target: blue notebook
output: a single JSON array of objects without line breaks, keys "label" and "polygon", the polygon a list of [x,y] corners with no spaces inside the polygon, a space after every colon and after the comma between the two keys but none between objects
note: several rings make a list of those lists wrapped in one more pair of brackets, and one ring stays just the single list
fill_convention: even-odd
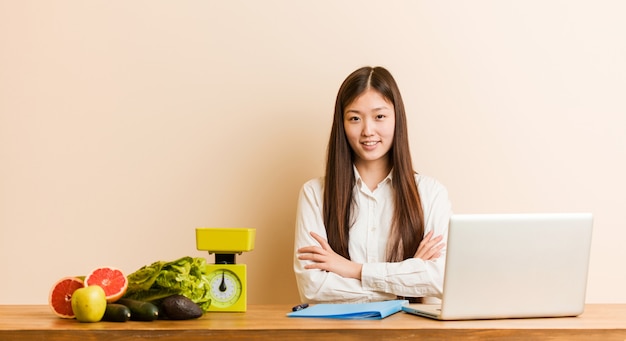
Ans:
[{"label": "blue notebook", "polygon": [[402,310],[403,305],[408,304],[408,300],[392,300],[386,301],[367,303],[341,304],[317,304],[301,310],[293,312],[287,314],[287,316],[292,317],[324,318],[343,319],[360,319],[369,320],[382,319]]}]

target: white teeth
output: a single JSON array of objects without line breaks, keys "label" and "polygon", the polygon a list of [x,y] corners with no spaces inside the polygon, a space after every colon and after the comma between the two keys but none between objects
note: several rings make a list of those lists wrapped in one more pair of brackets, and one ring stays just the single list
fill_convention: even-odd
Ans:
[{"label": "white teeth", "polygon": [[377,142],[370,141],[368,142],[363,142],[364,145],[371,146],[375,145]]}]

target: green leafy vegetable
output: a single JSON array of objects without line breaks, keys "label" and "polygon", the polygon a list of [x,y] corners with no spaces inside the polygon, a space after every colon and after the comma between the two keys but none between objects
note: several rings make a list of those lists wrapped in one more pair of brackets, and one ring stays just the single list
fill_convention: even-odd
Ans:
[{"label": "green leafy vegetable", "polygon": [[171,262],[158,261],[146,266],[127,276],[128,280],[128,289],[124,296],[126,298],[151,302],[159,301],[169,296],[176,294],[182,295],[188,298],[200,306],[203,311],[207,311],[211,302],[209,291],[209,283],[206,271],[206,259],[199,257],[195,258],[189,257],[184,257]]}]

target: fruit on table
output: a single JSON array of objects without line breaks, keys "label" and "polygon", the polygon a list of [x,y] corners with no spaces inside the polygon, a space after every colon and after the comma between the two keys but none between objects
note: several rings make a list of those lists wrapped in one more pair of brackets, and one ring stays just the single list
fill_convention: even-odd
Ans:
[{"label": "fruit on table", "polygon": [[149,302],[142,301],[131,299],[126,298],[122,298],[115,303],[121,304],[126,306],[130,309],[131,313],[130,319],[136,321],[152,321],[156,320],[159,316],[158,310],[159,310],[157,306]]},{"label": "fruit on table", "polygon": [[103,318],[107,305],[105,292],[103,288],[97,285],[92,285],[75,290],[71,298],[71,306],[77,320],[81,322],[98,322]]},{"label": "fruit on table", "polygon": [[126,293],[128,285],[128,279],[121,270],[111,267],[102,267],[94,269],[89,275],[87,275],[84,281],[86,286],[97,285],[103,288],[105,292],[106,300],[109,303],[114,303]]},{"label": "fruit on table", "polygon": [[173,320],[184,320],[198,318],[203,315],[203,311],[200,306],[195,303],[190,299],[182,295],[177,294],[165,298],[161,303],[161,307],[163,311],[166,318]]},{"label": "fruit on table", "polygon": [[52,287],[49,294],[49,305],[54,313],[61,318],[66,318],[70,319],[75,317],[72,307],[71,301],[73,295],[76,290],[84,287],[84,283],[82,279],[78,277],[64,277],[57,281]]}]

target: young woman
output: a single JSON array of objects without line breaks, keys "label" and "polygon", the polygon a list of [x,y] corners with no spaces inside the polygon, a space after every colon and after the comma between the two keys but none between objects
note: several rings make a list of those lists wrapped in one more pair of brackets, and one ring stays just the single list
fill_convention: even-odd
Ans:
[{"label": "young woman", "polygon": [[301,300],[310,303],[346,303],[367,302],[403,298],[441,297],[445,262],[445,243],[451,207],[446,188],[433,179],[416,173],[413,169],[409,147],[405,110],[399,89],[391,74],[383,67],[362,67],[348,76],[339,89],[328,147],[325,177],[311,180],[305,183],[300,192],[296,222],[294,268]]}]

